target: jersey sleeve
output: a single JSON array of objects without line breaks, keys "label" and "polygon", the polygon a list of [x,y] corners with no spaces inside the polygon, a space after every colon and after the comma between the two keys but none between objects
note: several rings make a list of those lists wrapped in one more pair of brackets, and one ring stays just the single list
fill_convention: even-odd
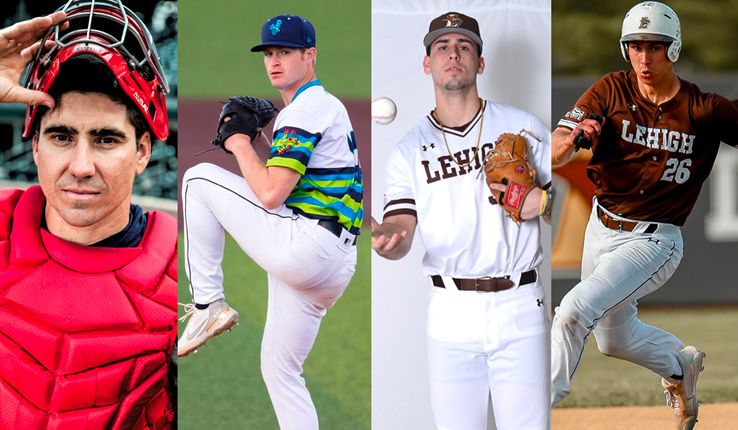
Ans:
[{"label": "jersey sleeve", "polygon": [[551,140],[550,142],[551,133],[542,121],[534,115],[531,115],[531,133],[542,141],[540,142],[527,135],[526,137],[530,150],[529,161],[536,170],[537,176],[544,190],[550,188],[552,175],[551,172]]},{"label": "jersey sleeve", "polygon": [[279,119],[273,134],[273,140],[266,166],[276,166],[290,168],[304,176],[308,163],[316,147],[319,143],[327,127],[320,119],[309,113],[301,111],[287,112],[285,117]]},{"label": "jersey sleeve", "polygon": [[729,100],[722,96],[715,94],[711,94],[712,98],[711,103],[713,107],[711,116],[715,124],[714,128],[718,135],[717,137],[723,142],[734,147],[738,148],[738,100]]},{"label": "jersey sleeve", "polygon": [[403,155],[398,144],[390,153],[385,171],[385,180],[387,187],[384,197],[383,206],[383,218],[385,219],[392,216],[406,214],[414,216],[417,218],[417,214],[411,170],[406,159]]},{"label": "jersey sleeve", "polygon": [[611,92],[612,81],[608,75],[597,81],[583,94],[572,108],[558,121],[557,126],[564,127],[572,130],[582,121],[587,118],[593,113],[598,113],[607,119],[606,110],[606,102],[612,98]]}]

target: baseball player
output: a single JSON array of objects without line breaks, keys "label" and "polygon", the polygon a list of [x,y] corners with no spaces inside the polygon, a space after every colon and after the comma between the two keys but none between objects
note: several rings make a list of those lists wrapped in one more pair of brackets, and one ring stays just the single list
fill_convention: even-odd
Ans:
[{"label": "baseball player", "polygon": [[[538,276],[538,268],[543,260],[538,217],[549,212],[545,202],[550,184],[549,133],[543,123],[529,112],[480,99],[477,92],[476,75],[484,72],[483,45],[477,20],[460,13],[448,12],[433,20],[423,41],[426,49],[423,65],[425,73],[432,76],[437,107],[403,138],[391,152],[386,169],[386,191],[382,225],[372,219],[372,248],[382,257],[393,260],[403,258],[410,250],[416,226],[426,250],[422,271],[430,277],[431,290],[427,324],[427,338],[431,401],[435,421],[438,429],[479,430],[486,428],[488,401],[491,394],[497,429],[549,429],[549,331],[544,292]],[[524,200],[521,216],[525,221],[517,225],[492,196],[491,188],[504,190],[505,186],[498,183],[488,186],[479,175],[487,155],[495,149],[498,135],[523,130],[530,151],[529,160],[537,169],[542,188],[535,187]]]},{"label": "baseball player", "polygon": [[[620,41],[622,56],[631,63],[633,70],[608,74],[590,87],[560,121],[552,134],[552,163],[565,163],[578,147],[592,147],[592,157],[586,172],[597,187],[591,214],[586,231],[582,262],[581,282],[569,291],[556,310],[552,332],[552,406],[570,393],[570,382],[580,362],[589,333],[594,331],[600,351],[607,355],[627,360],[645,367],[661,376],[668,403],[673,409],[676,429],[692,429],[697,419],[698,406],[695,390],[704,355],[698,348],[684,345],[674,334],[645,324],[637,318],[637,300],[661,287],[673,274],[682,258],[683,244],[680,230],[692,208],[715,160],[721,141],[733,146],[738,145],[738,103],[712,93],[704,93],[695,85],[679,78],[673,70],[673,63],[678,60],[681,46],[680,24],[676,12],[660,2],[644,2],[633,7],[624,17]],[[605,119],[589,119],[594,113]]]},{"label": "baseball player", "polygon": [[[238,321],[237,313],[224,302],[222,263],[225,230],[231,235],[248,255],[268,273],[268,314],[262,343],[261,368],[281,429],[318,429],[318,417],[301,374],[303,364],[314,343],[322,317],[341,295],[353,276],[356,262],[356,243],[363,217],[362,201],[363,183],[352,125],[343,104],[323,88],[315,76],[316,34],[311,22],[294,15],[278,15],[266,21],[262,28],[262,43],[253,47],[251,52],[263,52],[264,64],[271,84],[278,89],[286,106],[277,116],[269,158],[265,163],[259,159],[253,147],[258,141],[244,131],[223,139],[224,148],[234,154],[241,169],[242,177],[210,164],[201,164],[186,171],[182,186],[185,228],[185,263],[194,303],[187,315],[191,316],[179,344],[179,356],[187,355]],[[250,121],[250,113],[240,112],[227,122],[229,114],[223,119],[219,134],[225,133],[232,123]],[[228,103],[223,112],[231,112]]]},{"label": "baseball player", "polygon": [[[130,201],[134,180],[148,165],[153,137],[164,141],[169,133],[165,96],[169,89],[148,29],[132,11],[116,1],[97,0],[94,5],[86,1],[71,1],[52,15],[18,23],[0,31],[0,92],[3,102],[27,103],[23,136],[32,138],[32,148],[40,185],[23,190],[0,189],[0,406],[0,428],[10,430],[79,429],[100,430],[173,429],[173,387],[167,378],[176,337],[177,229],[175,218],[158,211],[146,212]],[[17,82],[30,63],[23,86]]]}]

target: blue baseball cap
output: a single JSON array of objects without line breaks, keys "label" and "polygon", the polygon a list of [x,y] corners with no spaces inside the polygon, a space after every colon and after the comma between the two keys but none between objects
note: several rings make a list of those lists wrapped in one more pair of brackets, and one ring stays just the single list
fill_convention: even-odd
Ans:
[{"label": "blue baseball cap", "polygon": [[262,51],[269,46],[282,46],[296,48],[311,48],[316,46],[316,33],[312,24],[307,20],[295,15],[278,15],[266,21],[262,27],[261,37],[262,43],[251,48],[250,52],[257,52]]}]

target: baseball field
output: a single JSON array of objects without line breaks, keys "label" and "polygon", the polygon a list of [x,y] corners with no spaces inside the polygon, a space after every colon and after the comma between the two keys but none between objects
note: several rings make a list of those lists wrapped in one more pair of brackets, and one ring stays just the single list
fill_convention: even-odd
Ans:
[{"label": "baseball field", "polygon": [[[671,411],[666,405],[659,377],[651,372],[634,364],[602,355],[597,349],[595,338],[591,336],[581,365],[572,383],[572,393],[552,411],[552,430],[598,430],[623,429],[636,430],[673,429]],[[703,372],[698,381],[698,398],[701,404],[699,424],[696,428],[700,430],[733,429],[738,415],[738,369],[735,365],[738,354],[738,332],[727,328],[738,326],[738,308],[725,308],[677,309],[646,309],[639,312],[642,320],[648,324],[664,328],[679,336],[687,344],[696,346],[706,353]]]},{"label": "baseball field", "polygon": [[[215,339],[195,354],[179,361],[179,416],[178,429],[185,430],[279,429],[260,371],[260,343],[266,316],[267,284],[266,273],[247,258],[233,240],[228,236],[223,264],[225,291],[228,303],[239,312],[240,324],[229,333]],[[305,364],[304,376],[318,412],[322,429],[341,429],[368,430],[370,426],[370,252],[369,246],[359,246],[357,272],[343,296],[324,318],[314,348]],[[190,296],[183,263],[183,237],[180,235],[179,264],[179,296],[181,302]],[[368,244],[369,230],[362,234],[360,243]],[[179,325],[180,336],[184,328],[184,324]]]},{"label": "baseball field", "polygon": [[[277,103],[279,96],[266,77],[261,54],[249,52],[250,47],[260,42],[261,23],[278,14],[297,14],[310,20],[316,28],[318,55],[316,71],[325,88],[346,103],[359,143],[366,186],[369,180],[368,147],[370,141],[368,108],[370,96],[370,2],[365,0],[306,2],[291,0],[276,2],[245,2],[237,0],[219,0],[211,2],[179,1],[179,95],[181,112],[179,125],[180,179],[185,169],[196,162],[212,162],[233,169],[233,160],[220,153],[193,158],[192,154],[207,147],[215,132],[220,101],[239,94],[266,97]],[[179,361],[178,429],[185,430],[279,429],[260,371],[260,347],[267,306],[267,281],[265,272],[253,263],[230,237],[226,241],[224,268],[226,301],[239,312],[240,325],[209,344],[195,355]],[[368,230],[361,234],[356,274],[343,296],[324,318],[314,347],[305,364],[304,376],[319,415],[321,430],[368,430],[370,426],[370,234]],[[180,237],[179,302],[190,302],[187,281],[182,261],[183,251]]]}]

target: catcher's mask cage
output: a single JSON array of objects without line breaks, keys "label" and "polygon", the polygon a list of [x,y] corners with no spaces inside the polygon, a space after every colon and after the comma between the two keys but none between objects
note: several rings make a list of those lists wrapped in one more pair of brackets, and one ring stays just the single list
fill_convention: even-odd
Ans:
[{"label": "catcher's mask cage", "polygon": [[[169,133],[165,96],[169,91],[169,87],[152,38],[147,28],[135,14],[118,0],[69,0],[66,5],[58,9],[66,12],[69,25],[67,29],[61,30],[62,24],[50,28],[42,40],[23,82],[24,87],[34,90],[47,92],[58,75],[62,63],[81,53],[92,54],[98,57],[111,69],[124,93],[134,102],[145,118],[157,139],[165,141]],[[38,110],[37,106],[27,105],[23,138],[29,137]],[[49,49],[44,48],[47,41],[53,41],[54,45]]]},{"label": "catcher's mask cage", "polygon": [[680,21],[676,13],[668,6],[660,2],[648,1],[637,4],[629,10],[624,19],[621,30],[620,47],[622,55],[626,61],[630,61],[628,51],[628,42],[635,41],[654,41],[667,43],[666,49],[667,57],[672,63],[678,60],[682,44],[681,39]]}]

